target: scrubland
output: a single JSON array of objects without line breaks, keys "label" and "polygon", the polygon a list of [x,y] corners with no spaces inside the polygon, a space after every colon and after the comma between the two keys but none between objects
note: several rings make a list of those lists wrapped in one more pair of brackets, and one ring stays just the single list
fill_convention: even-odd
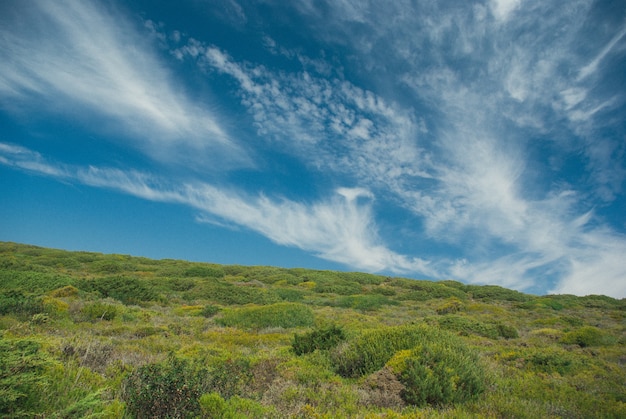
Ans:
[{"label": "scrubland", "polygon": [[82,252],[69,252],[0,241],[0,417],[81,418],[460,418],[472,417],[589,418],[626,418],[626,301],[602,296],[530,295],[495,286],[475,286],[453,281],[422,281],[367,274],[268,267],[229,266]]}]

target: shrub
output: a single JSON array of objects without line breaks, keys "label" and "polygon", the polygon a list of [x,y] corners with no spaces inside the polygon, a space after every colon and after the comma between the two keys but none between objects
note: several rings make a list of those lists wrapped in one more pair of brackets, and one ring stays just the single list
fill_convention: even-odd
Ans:
[{"label": "shrub", "polygon": [[49,364],[47,357],[40,351],[40,344],[35,341],[26,339],[10,340],[0,338],[0,416],[5,417],[35,417],[42,406],[43,402],[41,394],[45,387],[45,381],[44,372]]},{"label": "shrub", "polygon": [[183,272],[183,276],[188,277],[214,278],[223,278],[225,275],[224,269],[218,266],[204,265],[198,265],[187,269]]},{"label": "shrub", "polygon": [[291,302],[295,302],[300,301],[304,299],[304,292],[299,290],[286,288],[280,288],[273,290],[282,300]]},{"label": "shrub", "polygon": [[344,308],[349,308],[366,311],[372,311],[380,309],[384,305],[396,305],[398,303],[382,295],[354,295],[342,297],[337,301],[337,306]]},{"label": "shrub", "polygon": [[477,355],[464,345],[459,344],[451,345],[447,342],[429,341],[406,353],[400,352],[400,359],[394,362],[393,358],[390,363],[395,364],[392,368],[398,375],[400,381],[405,387],[401,394],[402,399],[409,404],[420,406],[429,405],[437,406],[463,402],[474,399],[485,390],[485,374],[479,362]]},{"label": "shrub", "polygon": [[438,319],[438,322],[441,328],[458,332],[462,335],[468,335],[473,334],[493,339],[495,339],[499,336],[499,332],[496,326],[492,324],[486,324],[470,318],[452,315],[447,315]]},{"label": "shrub", "polygon": [[127,305],[136,304],[143,302],[158,301],[158,296],[155,291],[142,280],[136,278],[119,276],[120,277],[109,277],[94,279],[89,279],[81,281],[76,285],[81,289],[91,292],[97,292],[102,298],[112,298],[118,300]]},{"label": "shrub", "polygon": [[271,305],[256,307],[246,307],[225,311],[222,318],[216,319],[220,325],[252,329],[258,329],[272,327],[281,327],[286,328],[311,326],[314,321],[314,315],[310,308],[304,305],[295,303],[279,303]]},{"label": "shrub", "polygon": [[99,302],[95,302],[90,304],[85,305],[81,310],[81,314],[85,316],[88,321],[106,320],[107,321],[113,320],[116,316],[118,312],[117,306],[110,304]]},{"label": "shrub", "polygon": [[324,281],[322,282],[318,281],[315,286],[314,290],[318,293],[332,293],[342,295],[350,295],[357,294],[361,292],[362,288],[360,284],[356,282],[342,281]]},{"label": "shrub", "polygon": [[346,339],[346,335],[341,327],[334,325],[318,328],[303,334],[295,334],[292,343],[292,349],[296,355],[300,355],[312,352],[316,350],[328,350],[333,348]]},{"label": "shrub", "polygon": [[199,401],[200,396],[207,392],[207,386],[208,370],[201,368],[197,368],[188,361],[170,355],[165,362],[144,365],[132,373],[125,379],[122,397],[126,403],[126,411],[130,416],[138,419],[159,417],[164,418],[185,418],[197,416],[201,413]]},{"label": "shrub", "polygon": [[600,346],[614,343],[614,338],[596,327],[590,326],[586,326],[571,332],[566,333],[561,340],[562,343],[571,344],[576,344],[582,347],[595,346]]},{"label": "shrub", "polygon": [[62,287],[54,290],[50,292],[50,296],[53,297],[57,298],[68,297],[74,297],[78,296],[79,290],[75,287],[71,285],[67,285],[69,286]]},{"label": "shrub", "polygon": [[348,378],[354,378],[369,374],[382,368],[396,352],[406,349],[411,349],[427,341],[440,340],[453,343],[459,339],[447,332],[424,325],[407,325],[377,329],[365,332],[335,349],[331,354],[331,360],[337,373]]},{"label": "shrub", "polygon": [[437,314],[443,315],[444,314],[455,313],[461,310],[462,304],[462,302],[457,298],[451,297],[453,298],[448,299],[443,305],[439,306],[436,310]]},{"label": "shrub", "polygon": [[503,301],[526,302],[532,300],[534,297],[530,295],[522,293],[518,291],[507,289],[499,286],[491,285],[477,286],[479,285],[466,285],[463,290],[467,293],[472,295],[473,299],[479,299],[489,301]]},{"label": "shrub", "polygon": [[208,304],[210,305],[203,306],[205,307],[201,310],[200,315],[206,318],[208,318],[212,317],[218,313],[221,309],[217,306]]},{"label": "shrub", "polygon": [[44,307],[42,299],[32,295],[28,295],[19,290],[10,290],[0,294],[0,315],[9,314],[14,314],[28,316],[40,313],[44,311]]}]

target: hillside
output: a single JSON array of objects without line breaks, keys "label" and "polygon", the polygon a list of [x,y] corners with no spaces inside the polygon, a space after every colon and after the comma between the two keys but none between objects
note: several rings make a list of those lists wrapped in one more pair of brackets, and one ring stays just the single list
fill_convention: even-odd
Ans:
[{"label": "hillside", "polygon": [[495,286],[475,286],[453,281],[430,282],[357,273],[221,265],[81,252],[71,252],[0,242],[0,416],[5,417],[111,418],[128,417],[268,417],[336,418],[341,417],[393,418],[437,417],[626,417],[626,301],[603,296],[529,295]]}]

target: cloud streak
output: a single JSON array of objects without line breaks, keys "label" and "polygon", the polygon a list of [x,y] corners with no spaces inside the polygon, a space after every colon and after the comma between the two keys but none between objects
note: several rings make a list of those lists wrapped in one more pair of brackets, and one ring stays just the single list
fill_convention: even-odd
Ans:
[{"label": "cloud streak", "polygon": [[219,120],[219,116],[187,97],[173,79],[142,34],[119,13],[89,2],[67,0],[58,2],[38,1],[26,3],[12,3],[0,26],[0,59],[4,62],[0,72],[0,92],[3,98],[0,105],[19,114],[24,107],[42,104],[47,112],[90,123],[90,115],[108,118],[104,132],[112,130],[123,141],[130,139],[142,151],[160,161],[186,161],[199,167],[207,163],[229,162],[240,165],[250,165],[249,158],[241,147],[229,135]]},{"label": "cloud streak", "polygon": [[416,271],[430,271],[428,263],[418,258],[410,258],[395,253],[384,246],[375,232],[376,228],[370,205],[360,201],[374,199],[368,190],[340,187],[330,199],[310,204],[296,202],[285,199],[272,199],[264,195],[252,196],[200,182],[178,184],[138,171],[96,167],[80,167],[50,163],[38,153],[22,147],[0,142],[0,163],[39,174],[94,187],[110,189],[151,201],[176,203],[197,209],[207,216],[216,217],[222,221],[244,227],[263,235],[278,244],[294,247],[313,253],[322,258],[369,271],[389,271],[404,273]]}]

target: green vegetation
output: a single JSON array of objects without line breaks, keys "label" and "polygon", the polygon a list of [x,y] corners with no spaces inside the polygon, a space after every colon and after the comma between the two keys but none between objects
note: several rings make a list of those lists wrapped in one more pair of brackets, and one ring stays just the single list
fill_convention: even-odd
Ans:
[{"label": "green vegetation", "polygon": [[626,301],[602,296],[530,295],[495,286],[466,285],[455,281],[434,282],[356,273],[220,265],[57,250],[0,242],[0,417],[107,418],[345,418],[571,417],[626,418]]}]

